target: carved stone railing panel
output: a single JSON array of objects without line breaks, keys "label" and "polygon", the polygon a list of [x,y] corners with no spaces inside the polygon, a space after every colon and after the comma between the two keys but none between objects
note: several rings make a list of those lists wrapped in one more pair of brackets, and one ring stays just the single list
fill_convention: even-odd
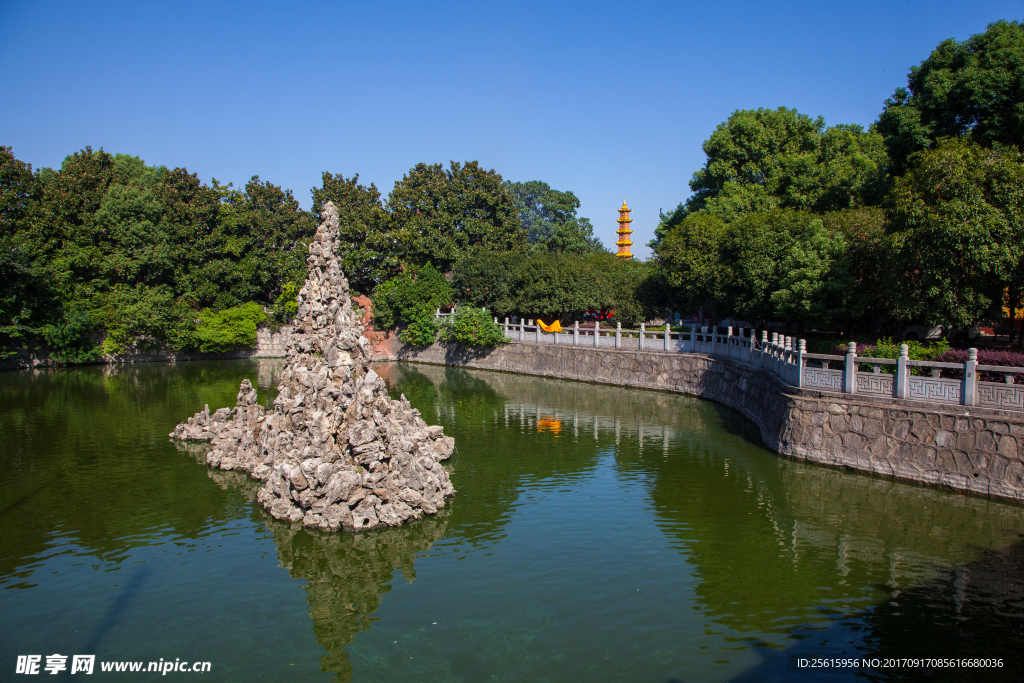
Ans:
[{"label": "carved stone railing panel", "polygon": [[958,380],[911,376],[909,380],[907,398],[912,399],[957,404],[961,403],[961,396],[962,382]]},{"label": "carved stone railing panel", "polygon": [[815,388],[825,390],[837,392],[842,392],[843,371],[806,367],[804,369],[804,387],[811,389]]},{"label": "carved stone railing panel", "polygon": [[783,379],[791,385],[797,385],[799,377],[798,376],[799,369],[797,365],[791,364],[784,365],[783,375]]},{"label": "carved stone railing panel", "polygon": [[1024,410],[1024,385],[978,382],[978,405],[990,407]]},{"label": "carved stone railing panel", "polygon": [[857,372],[857,393],[886,396],[892,397],[893,393],[893,376],[885,374],[867,373]]}]

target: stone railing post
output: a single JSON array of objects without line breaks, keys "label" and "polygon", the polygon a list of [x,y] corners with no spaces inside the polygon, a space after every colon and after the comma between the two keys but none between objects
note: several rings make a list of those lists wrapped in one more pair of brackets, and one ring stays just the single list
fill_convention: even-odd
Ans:
[{"label": "stone railing post", "polygon": [[760,345],[759,364],[762,367],[764,367],[765,359],[765,355],[768,345],[768,334],[767,330],[762,330]]},{"label": "stone railing post", "polygon": [[645,323],[640,323],[640,333],[639,350],[643,350],[644,346],[645,330]]},{"label": "stone railing post", "polygon": [[897,364],[896,374],[894,380],[894,397],[904,399],[908,397],[909,387],[909,365],[908,344],[901,344]]},{"label": "stone railing post", "polygon": [[717,350],[717,325],[711,327],[711,354],[714,355]]},{"label": "stone railing post", "polygon": [[848,344],[845,362],[843,392],[854,394],[857,392],[857,363],[856,342],[851,340]]},{"label": "stone railing post", "polygon": [[793,352],[793,341],[790,336],[783,337],[782,360],[780,368],[780,376],[785,380],[792,360]]},{"label": "stone railing post", "polygon": [[733,329],[732,326],[728,326],[727,330],[726,347],[726,353],[727,357],[731,357],[732,355]]},{"label": "stone railing post", "polygon": [[615,348],[618,349],[621,347],[621,322],[616,322],[615,343]]},{"label": "stone railing post", "polygon": [[972,406],[977,404],[977,364],[978,350],[970,347],[969,352],[968,361],[965,363],[963,384],[961,393],[963,405],[967,405]]},{"label": "stone railing post", "polygon": [[524,321],[520,317],[518,328],[518,339],[521,343],[524,339]]},{"label": "stone railing post", "polygon": [[542,341],[541,334],[542,333],[540,325],[540,320],[538,319],[534,321],[535,325],[536,342],[539,343]]},{"label": "stone railing post", "polygon": [[668,352],[670,349],[671,325],[666,320],[665,326],[664,351]]},{"label": "stone railing post", "polygon": [[441,316],[440,309],[439,306],[436,310],[435,314],[435,318],[440,318]]},{"label": "stone railing post", "polygon": [[573,334],[573,344],[574,346],[578,345],[579,333],[579,325],[578,321],[574,321]]},{"label": "stone railing post", "polygon": [[595,321],[594,326],[594,336],[593,347],[599,347],[600,326],[599,321]]},{"label": "stone railing post", "polygon": [[772,332],[772,336],[769,348],[769,362],[771,371],[777,374],[778,368],[778,360],[779,334],[776,332]]},{"label": "stone railing post", "polygon": [[701,326],[701,340],[700,353],[707,354],[707,336],[708,328],[705,324],[705,326]]},{"label": "stone railing post", "polygon": [[804,372],[806,348],[806,342],[804,339],[800,339],[798,343],[797,358],[797,367],[798,373],[797,386],[801,389],[804,385]]},{"label": "stone railing post", "polygon": [[508,338],[509,336],[509,321],[508,317],[504,317],[504,327],[505,337]]}]

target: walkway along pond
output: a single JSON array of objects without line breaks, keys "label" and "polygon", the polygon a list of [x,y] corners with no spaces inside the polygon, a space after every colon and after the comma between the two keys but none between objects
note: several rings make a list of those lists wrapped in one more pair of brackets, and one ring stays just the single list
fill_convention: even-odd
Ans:
[{"label": "walkway along pond", "polygon": [[[964,365],[918,361],[861,358],[851,348],[846,357],[806,353],[789,338],[768,340],[705,329],[646,338],[653,333],[640,329],[636,337],[623,336],[633,331],[598,331],[588,339],[580,337],[582,327],[559,335],[527,330],[523,324],[507,327],[513,343],[493,349],[478,351],[440,343],[419,351],[393,339],[391,352],[379,356],[419,362],[462,366],[680,392],[712,400],[737,410],[756,424],[766,445],[780,454],[813,462],[1019,501],[1024,499],[1024,411],[1016,406],[1024,399],[1024,385],[1011,383],[1024,368],[988,368],[971,359]],[[975,381],[981,370],[1004,372],[1008,380],[1002,384]],[[942,378],[941,371],[960,369],[964,379]],[[895,376],[877,372],[882,364],[896,364]],[[933,376],[921,377],[909,373],[916,366],[926,367]],[[863,364],[874,365],[873,372],[858,371]],[[828,367],[837,361],[845,365],[842,370]]]}]

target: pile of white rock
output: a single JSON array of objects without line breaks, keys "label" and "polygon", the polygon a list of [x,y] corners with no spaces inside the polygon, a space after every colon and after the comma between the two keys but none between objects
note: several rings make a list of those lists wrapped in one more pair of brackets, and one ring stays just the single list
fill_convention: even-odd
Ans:
[{"label": "pile of white rock", "polygon": [[264,483],[256,498],[274,517],[327,531],[362,530],[395,525],[436,512],[455,491],[441,462],[452,455],[455,440],[444,436],[441,426],[428,426],[403,396],[398,402],[389,398],[384,381],[370,368],[371,347],[354,315],[347,281],[337,262],[339,213],[330,201],[323,208],[325,218],[309,247],[307,280],[298,297],[298,309],[273,410],[265,411],[248,379],[242,382],[235,409],[223,408],[211,414],[208,407],[174,429],[171,438],[211,442],[206,464],[224,470],[241,470]]}]

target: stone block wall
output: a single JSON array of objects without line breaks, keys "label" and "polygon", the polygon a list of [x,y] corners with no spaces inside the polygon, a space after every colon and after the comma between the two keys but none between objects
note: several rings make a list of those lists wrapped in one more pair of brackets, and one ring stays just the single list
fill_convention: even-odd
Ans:
[{"label": "stone block wall", "polygon": [[258,329],[256,347],[251,356],[259,358],[261,357],[268,358],[285,357],[285,345],[290,340],[293,330],[292,326],[284,326],[273,332],[265,328]]},{"label": "stone block wall", "polygon": [[1024,414],[1015,412],[788,388],[767,372],[723,358],[700,355],[518,343],[479,352],[455,345],[437,344],[419,351],[395,340],[390,350],[377,356],[382,360],[390,358],[680,392],[711,400],[740,412],[757,426],[767,447],[783,455],[817,463],[1024,502]]}]

